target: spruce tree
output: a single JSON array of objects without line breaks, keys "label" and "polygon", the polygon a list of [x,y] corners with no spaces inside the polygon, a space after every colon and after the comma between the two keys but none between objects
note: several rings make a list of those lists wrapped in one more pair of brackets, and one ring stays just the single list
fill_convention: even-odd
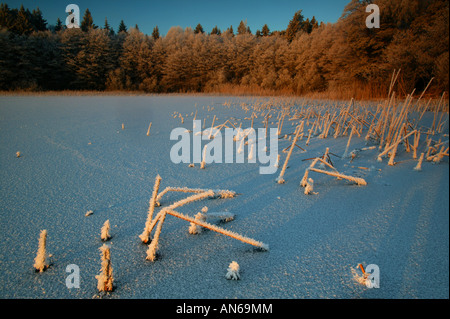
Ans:
[{"label": "spruce tree", "polygon": [[212,30],[210,34],[221,35],[221,31],[216,25]]},{"label": "spruce tree", "polygon": [[127,33],[127,28],[123,20],[121,20],[121,21],[118,28],[118,33],[122,33],[121,32]]},{"label": "spruce tree", "polygon": [[268,26],[266,25],[268,24],[264,24],[264,25],[261,31],[261,35],[264,36],[269,36],[270,34],[270,30]]},{"label": "spruce tree", "polygon": [[240,35],[246,34],[247,33],[247,29],[246,22],[245,22],[241,20],[237,30],[237,34]]},{"label": "spruce tree", "polygon": [[160,36],[158,26],[155,26],[152,33],[152,37],[155,41],[160,38]]},{"label": "spruce tree", "polygon": [[106,30],[108,33],[111,29],[111,28],[106,17],[105,16],[104,30]]},{"label": "spruce tree", "polygon": [[319,24],[315,17],[313,16],[310,22],[311,26],[311,33],[315,28],[316,30],[319,26]]},{"label": "spruce tree", "polygon": [[81,29],[85,32],[86,32],[90,29],[93,29],[94,27],[93,19],[89,9],[86,9],[83,19],[81,23]]},{"label": "spruce tree", "polygon": [[204,30],[201,24],[199,23],[194,30],[194,32],[195,34],[204,33]]},{"label": "spruce tree", "polygon": [[58,17],[57,20],[55,27],[55,31],[58,32],[62,30],[62,23],[60,19]]},{"label": "spruce tree", "polygon": [[36,31],[46,31],[47,29],[47,22],[43,17],[42,13],[38,7],[36,9],[32,11],[31,20],[31,22],[33,26]]},{"label": "spruce tree", "polygon": [[234,31],[232,25],[224,32],[231,35],[232,36],[234,36]]},{"label": "spruce tree", "polygon": [[26,11],[23,6],[22,4],[16,16],[16,18],[13,25],[12,31],[18,34],[23,34],[28,35],[32,32],[34,31],[33,26],[31,22],[31,14],[28,9]]},{"label": "spruce tree", "polygon": [[300,10],[296,12],[294,16],[290,21],[286,30],[285,36],[289,42],[293,42],[292,41],[300,30],[302,29],[304,21],[304,17],[302,14],[302,10]]},{"label": "spruce tree", "polygon": [[12,12],[12,10],[10,10],[7,4],[1,3],[0,6],[0,27],[3,27],[9,30],[12,28],[14,22],[14,18],[15,18]]}]

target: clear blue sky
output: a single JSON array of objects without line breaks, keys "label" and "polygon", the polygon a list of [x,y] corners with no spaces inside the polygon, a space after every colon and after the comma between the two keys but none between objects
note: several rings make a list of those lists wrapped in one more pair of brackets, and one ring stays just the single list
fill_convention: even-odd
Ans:
[{"label": "clear blue sky", "polygon": [[165,35],[171,26],[179,26],[183,28],[190,27],[194,28],[199,22],[207,33],[216,25],[224,32],[231,24],[236,32],[240,21],[245,19],[253,34],[266,23],[271,31],[284,30],[296,11],[301,9],[306,19],[315,16],[318,21],[335,23],[341,15],[345,6],[351,0],[227,0],[223,1],[213,0],[138,0],[120,1],[70,0],[66,1],[52,0],[14,0],[4,1],[0,0],[11,8],[18,8],[22,4],[31,11],[37,7],[40,8],[49,25],[54,25],[58,17],[65,23],[65,9],[68,4],[78,4],[80,11],[81,20],[85,11],[88,7],[96,25],[103,27],[106,16],[109,23],[116,32],[121,19],[123,19],[128,28],[137,24],[142,32],[150,35],[153,29],[157,25],[161,34]]}]

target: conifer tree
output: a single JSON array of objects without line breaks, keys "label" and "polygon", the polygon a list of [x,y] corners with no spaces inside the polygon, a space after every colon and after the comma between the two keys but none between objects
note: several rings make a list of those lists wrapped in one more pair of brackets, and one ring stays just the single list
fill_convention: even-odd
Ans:
[{"label": "conifer tree", "polygon": [[204,33],[204,30],[201,24],[199,23],[194,30],[194,32],[195,34]]},{"label": "conifer tree", "polygon": [[319,24],[315,17],[316,16],[313,16],[310,22],[311,28],[310,32],[311,32],[319,27]]},{"label": "conifer tree", "polygon": [[247,26],[245,21],[241,20],[237,30],[238,34],[239,35],[243,35],[247,33]]},{"label": "conifer tree", "polygon": [[109,24],[107,18],[105,17],[104,29],[103,27],[104,31],[105,30],[107,35],[112,36],[114,35],[114,31]]},{"label": "conifer tree", "polygon": [[158,26],[155,26],[153,30],[152,35],[153,40],[155,40],[155,41],[160,38],[159,30]]},{"label": "conifer tree", "polygon": [[87,8],[83,17],[83,19],[81,23],[81,29],[85,32],[86,32],[90,29],[95,28],[92,16],[88,8]]},{"label": "conifer tree", "polygon": [[118,28],[118,33],[122,33],[121,32],[127,33],[127,28],[123,20],[121,20],[121,21]]},{"label": "conifer tree", "polygon": [[221,35],[221,31],[217,26],[217,24],[212,30],[210,34]]},{"label": "conifer tree", "polygon": [[300,30],[302,30],[302,29],[304,22],[304,17],[302,14],[302,10],[300,10],[295,13],[293,18],[290,21],[286,30],[286,34],[285,35],[288,41],[292,42],[295,37]]},{"label": "conifer tree", "polygon": [[47,29],[47,22],[43,17],[41,10],[37,7],[36,9],[32,11],[31,20],[31,22],[36,32],[37,31],[46,31]]},{"label": "conifer tree", "polygon": [[18,12],[13,25],[12,30],[14,32],[21,35],[23,34],[27,35],[34,31],[33,26],[31,22],[31,14],[28,9],[26,11],[23,6],[22,4]]},{"label": "conifer tree", "polygon": [[3,27],[9,30],[12,28],[14,21],[14,16],[12,12],[7,4],[1,3],[0,6],[0,27]]},{"label": "conifer tree", "polygon": [[62,29],[62,23],[60,19],[58,17],[56,22],[55,29],[53,29],[57,32],[61,31]]},{"label": "conifer tree", "polygon": [[269,36],[270,34],[270,30],[267,24],[264,24],[264,25],[261,31],[261,35],[264,36]]},{"label": "conifer tree", "polygon": [[227,34],[231,34],[229,35],[234,36],[234,31],[232,25],[230,25],[229,29],[228,27],[225,33]]}]

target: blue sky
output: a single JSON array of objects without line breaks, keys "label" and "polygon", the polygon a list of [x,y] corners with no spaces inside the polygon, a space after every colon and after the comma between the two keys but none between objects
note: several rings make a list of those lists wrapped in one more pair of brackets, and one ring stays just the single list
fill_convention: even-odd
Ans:
[{"label": "blue sky", "polygon": [[48,23],[54,25],[58,16],[65,23],[65,7],[71,3],[79,5],[81,18],[88,7],[96,25],[103,26],[107,16],[109,24],[117,31],[121,18],[129,28],[137,23],[141,31],[149,35],[157,24],[162,36],[173,26],[190,27],[194,28],[199,22],[207,33],[216,25],[223,31],[231,25],[236,32],[240,20],[246,20],[253,33],[267,23],[271,31],[284,30],[296,11],[301,9],[305,18],[315,16],[318,21],[335,23],[341,15],[345,6],[351,0],[228,0],[224,1],[210,0],[147,0],[111,1],[77,0],[60,1],[50,0],[33,0],[4,1],[0,0],[0,2],[7,3],[10,8],[19,8],[21,4],[31,10],[39,7]]}]

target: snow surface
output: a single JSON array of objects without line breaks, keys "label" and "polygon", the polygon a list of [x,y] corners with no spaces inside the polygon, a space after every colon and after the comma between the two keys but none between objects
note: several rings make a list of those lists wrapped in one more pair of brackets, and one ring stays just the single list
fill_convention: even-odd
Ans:
[{"label": "snow surface", "polygon": [[[198,109],[197,119],[205,119],[207,129],[216,115],[216,126],[233,117],[250,127],[250,112],[246,114],[241,105],[270,98],[168,95],[161,96],[1,96],[0,102],[0,298],[98,298],[96,275],[100,273],[101,228],[106,220],[110,220],[110,244],[115,290],[107,298],[197,299],[254,298],[449,298],[449,175],[448,156],[439,165],[424,161],[421,172],[413,170],[417,162],[410,153],[399,151],[396,157],[397,165],[387,166],[388,159],[377,162],[377,149],[360,152],[355,160],[332,158],[337,170],[343,174],[365,178],[368,185],[362,186],[310,171],[317,194],[306,196],[299,183],[310,162],[302,159],[323,155],[327,146],[333,154],[343,155],[348,138],[311,138],[309,146],[305,146],[306,137],[297,143],[307,150],[294,149],[284,176],[284,185],[274,182],[281,169],[272,175],[259,175],[259,164],[207,164],[205,169],[172,163],[169,156],[170,149],[176,142],[169,139],[171,129],[181,127],[192,130],[192,112]],[[147,246],[138,239],[145,226],[149,202],[157,173],[162,177],[160,191],[168,186],[211,189],[228,189],[240,194],[234,198],[204,200],[183,206],[178,211],[193,217],[205,206],[210,210],[235,214],[235,219],[219,226],[270,245],[270,251],[262,251],[240,241],[206,230],[197,235],[188,234],[189,222],[167,215],[161,234],[157,260],[151,262],[145,259]],[[354,280],[354,270],[359,263],[378,265],[380,270],[380,288],[368,288]],[[38,247],[39,232],[44,229],[48,230],[47,243],[50,267],[40,274],[32,266]],[[80,266],[80,288],[68,289],[66,267],[71,264]],[[240,281],[226,280],[224,274],[232,260],[240,265]],[[166,193],[154,213],[187,195],[182,193]],[[363,137],[352,136],[350,150],[366,146]],[[279,147],[282,165],[286,156],[281,150],[292,143],[281,138]],[[281,136],[293,132],[295,127],[286,121]],[[185,122],[173,117],[174,111],[182,114]],[[262,128],[262,118],[257,118],[254,124]],[[152,125],[150,136],[145,135],[151,121]]]}]

